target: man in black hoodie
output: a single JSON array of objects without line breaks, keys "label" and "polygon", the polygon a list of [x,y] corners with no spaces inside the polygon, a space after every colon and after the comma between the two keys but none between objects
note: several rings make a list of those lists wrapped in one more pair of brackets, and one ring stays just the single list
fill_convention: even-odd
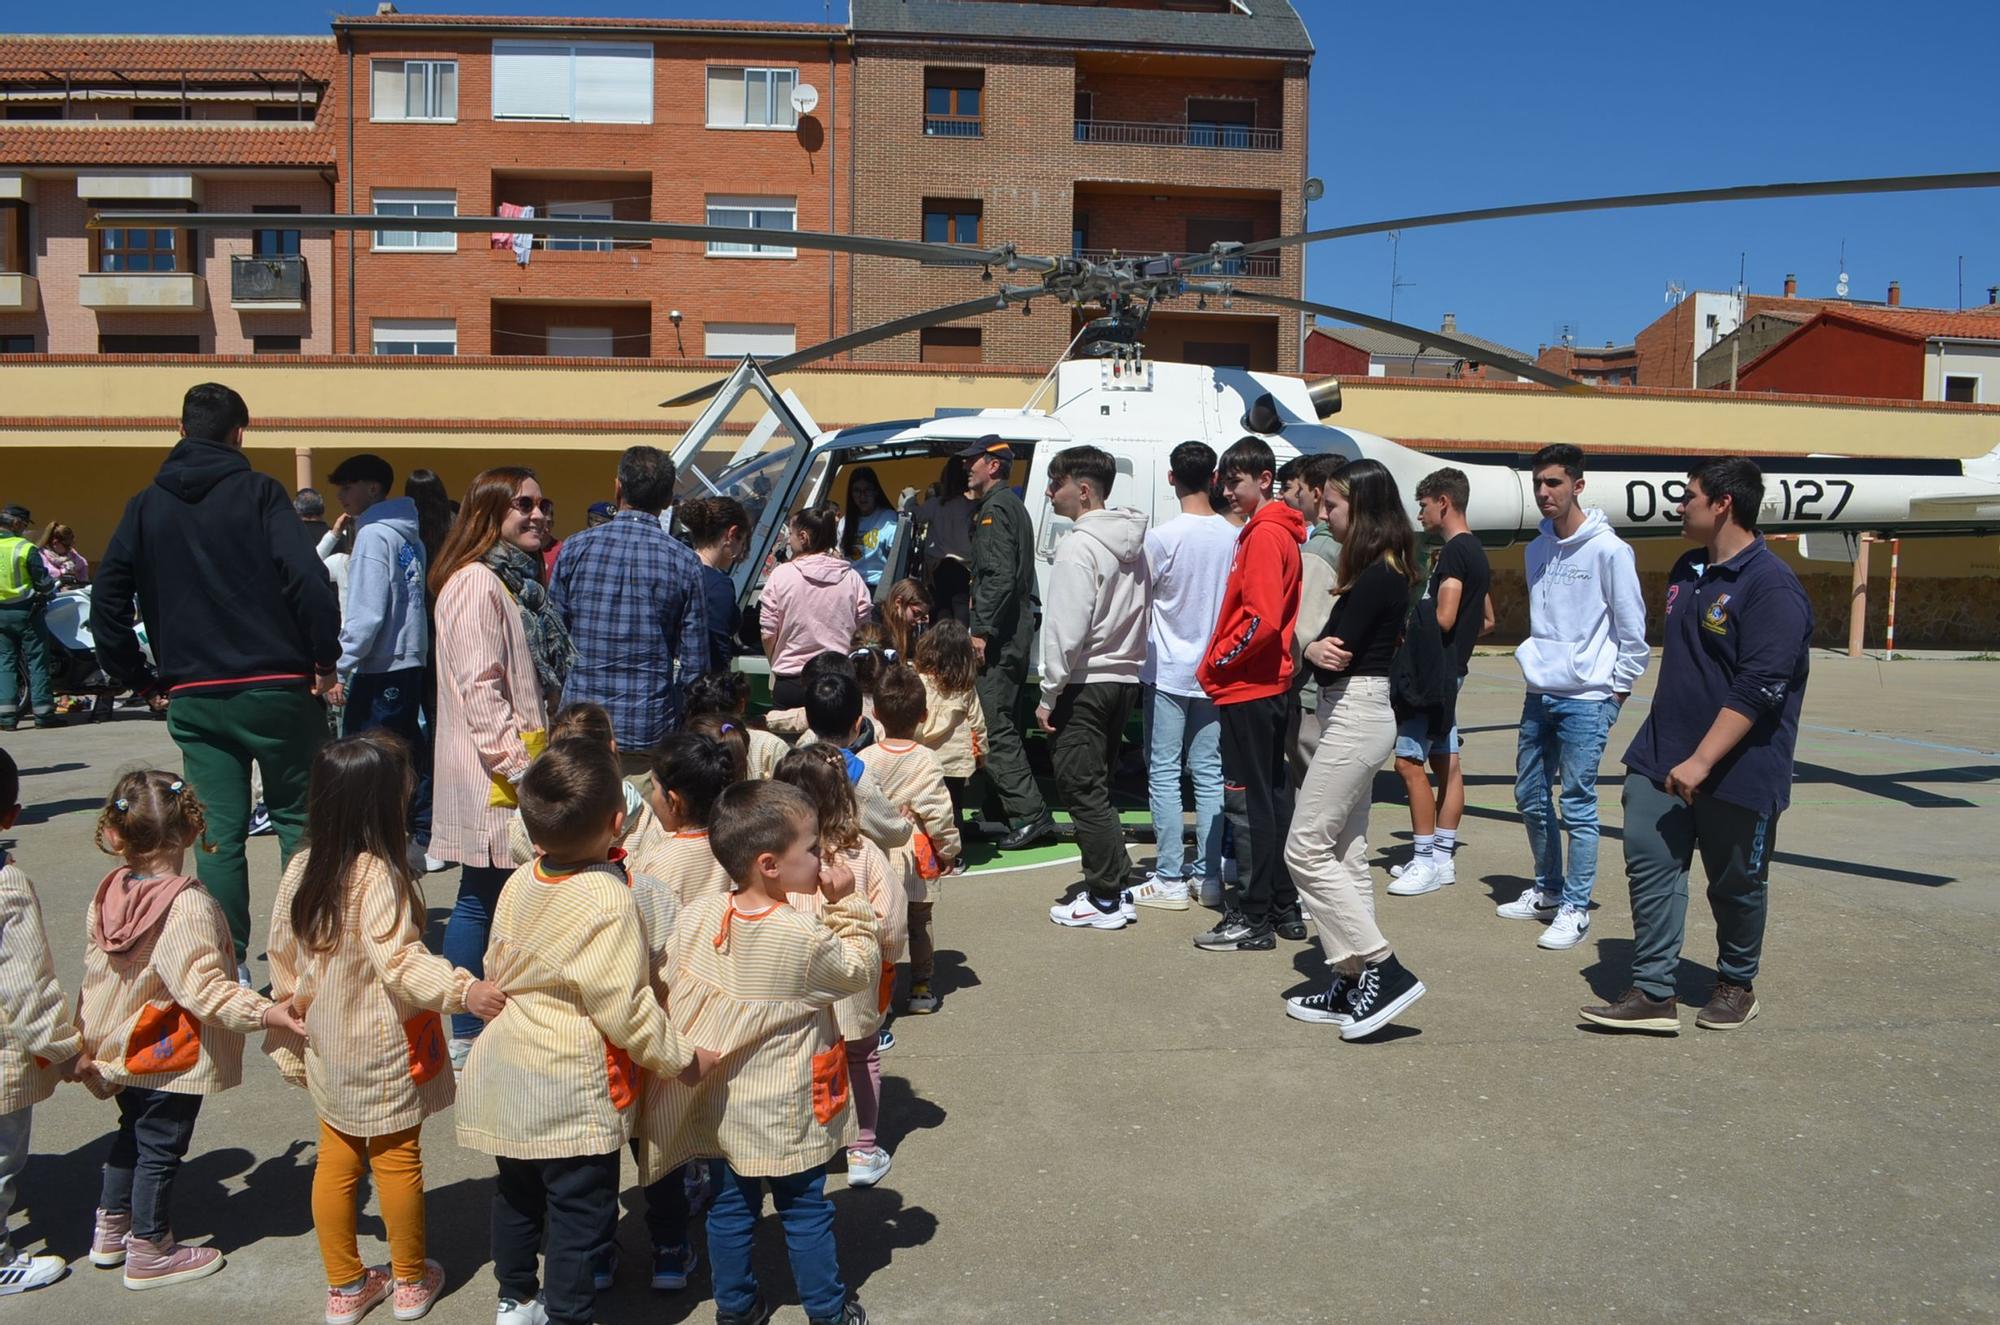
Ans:
[{"label": "man in black hoodie", "polygon": [[[149,486],[130,500],[100,564],[93,589],[91,624],[100,664],[115,681],[143,692],[169,695],[168,727],[183,756],[186,778],[206,808],[207,838],[215,853],[196,852],[197,874],[228,917],[242,979],[250,927],[246,843],[252,762],[262,773],[265,800],[288,861],[304,830],[307,782],[312,758],[329,733],[320,694],[334,685],[341,619],[333,587],[283,486],[253,469],[241,450],[249,416],[243,398],[226,386],[210,383],[191,387],[183,402],[180,439]],[[148,667],[135,633],[135,598],[158,670]]]}]

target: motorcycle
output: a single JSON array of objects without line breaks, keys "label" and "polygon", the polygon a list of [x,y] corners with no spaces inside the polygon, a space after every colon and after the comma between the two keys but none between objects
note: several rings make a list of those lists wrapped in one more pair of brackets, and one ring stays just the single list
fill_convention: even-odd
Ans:
[{"label": "motorcycle", "polygon": [[[90,629],[91,589],[87,586],[59,591],[50,601],[42,616],[51,687],[53,693],[92,697],[92,721],[109,720],[116,696],[125,689],[112,681],[100,667]],[[141,650],[149,665],[154,661],[145,625],[141,621],[135,629]]]}]

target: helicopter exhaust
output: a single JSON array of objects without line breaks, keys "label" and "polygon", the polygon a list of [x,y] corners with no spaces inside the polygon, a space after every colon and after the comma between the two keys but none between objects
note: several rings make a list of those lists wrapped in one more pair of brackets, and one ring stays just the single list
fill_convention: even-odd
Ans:
[{"label": "helicopter exhaust", "polygon": [[1311,385],[1308,392],[1318,418],[1323,420],[1339,412],[1342,407],[1342,400],[1340,384],[1337,379],[1329,378]]}]

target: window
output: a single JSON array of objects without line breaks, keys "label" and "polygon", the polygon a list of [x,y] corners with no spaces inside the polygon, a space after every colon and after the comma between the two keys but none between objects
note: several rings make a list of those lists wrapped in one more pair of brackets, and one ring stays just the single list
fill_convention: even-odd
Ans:
[{"label": "window", "polygon": [[[981,243],[983,204],[979,199],[927,199],[923,199],[922,238],[925,242],[976,245]],[[961,262],[971,263],[971,259],[940,258],[945,263]]]},{"label": "window", "polygon": [[492,113],[494,118],[584,122],[652,124],[654,51],[651,45],[594,43],[546,43],[494,41],[492,63]]},{"label": "window", "polygon": [[266,334],[257,334],[252,337],[253,354],[297,354],[301,352],[302,339],[300,335]]},{"label": "window", "polygon": [[[608,220],[612,218],[612,204],[608,202],[570,202],[549,204],[547,215],[552,218],[593,219]],[[607,238],[588,238],[549,236],[544,246],[550,251],[610,251],[615,242]]]},{"label": "window", "polygon": [[29,207],[24,202],[0,202],[0,272],[15,273],[27,273],[29,253]]},{"label": "window", "polygon": [[1074,109],[1073,113],[1075,142],[1089,142],[1091,135],[1091,123],[1094,118],[1094,94],[1086,91],[1079,91],[1074,94]]},{"label": "window", "polygon": [[1072,256],[1080,258],[1088,246],[1088,215],[1079,214],[1073,218],[1072,233]]},{"label": "window", "polygon": [[58,103],[46,104],[16,104],[7,106],[5,116],[6,120],[61,120],[65,118],[63,105]]},{"label": "window", "polygon": [[258,105],[254,107],[254,119],[259,122],[292,122],[311,121],[315,117],[316,109],[313,104],[295,99],[284,103]]},{"label": "window", "polygon": [[950,137],[982,137],[982,116],[984,71],[980,69],[948,68],[926,68],[925,73],[925,107],[924,132],[927,136]]},{"label": "window", "polygon": [[97,263],[94,269],[101,273],[161,273],[187,269],[182,266],[183,232],[175,229],[145,229],[112,228],[97,231]]},{"label": "window", "polygon": [[455,321],[447,319],[375,319],[371,325],[373,352],[379,355],[455,355],[457,342]]},{"label": "window", "polygon": [[[377,189],[372,192],[373,208],[376,215],[417,217],[436,216],[447,217],[456,215],[456,196],[453,190]],[[387,252],[456,251],[458,237],[451,231],[385,230],[376,232],[372,246],[372,251]]]},{"label": "window", "polygon": [[1948,375],[1944,378],[1943,399],[1949,402],[1977,403],[1979,398],[1980,377],[1970,375]]},{"label": "window", "polygon": [[458,68],[456,61],[436,60],[379,60],[372,63],[372,91],[371,118],[378,121],[456,121]]},{"label": "window", "polygon": [[799,81],[796,68],[710,68],[707,73],[707,126],[714,128],[792,129],[797,126],[797,114],[791,104],[791,97]]},{"label": "window", "polygon": [[[253,255],[260,257],[277,257],[296,256],[300,251],[300,231],[294,229],[260,228],[253,230]],[[298,214],[301,210],[298,205],[258,205],[253,207],[255,213],[275,215]]]},{"label": "window", "polygon": [[978,363],[983,361],[983,331],[977,327],[933,327],[920,330],[920,361],[926,363]]},{"label": "window", "polygon": [[755,324],[709,323],[705,325],[704,356],[710,358],[739,358],[746,354],[767,358],[793,353],[797,349],[795,327],[785,324]]},{"label": "window", "polygon": [[611,357],[615,354],[613,330],[608,327],[551,327],[546,331],[546,353],[553,356],[596,357]]},{"label": "window", "polygon": [[[761,230],[790,231],[797,229],[796,198],[771,198],[710,196],[706,203],[707,223],[711,225],[747,227]],[[731,243],[711,241],[706,251],[712,256],[796,257],[796,247],[781,243]]]},{"label": "window", "polygon": [[9,334],[0,336],[0,355],[9,354],[35,354],[35,342],[32,334]]},{"label": "window", "polygon": [[98,349],[101,354],[200,354],[200,336],[194,335],[145,334],[100,334]]},{"label": "window", "polygon": [[148,103],[134,104],[130,111],[130,119],[137,121],[184,121],[192,118],[190,108],[182,102],[171,103]]},{"label": "window", "polygon": [[1187,103],[1188,141],[1190,146],[1247,149],[1250,145],[1256,114],[1256,103],[1248,100],[1189,98]]}]

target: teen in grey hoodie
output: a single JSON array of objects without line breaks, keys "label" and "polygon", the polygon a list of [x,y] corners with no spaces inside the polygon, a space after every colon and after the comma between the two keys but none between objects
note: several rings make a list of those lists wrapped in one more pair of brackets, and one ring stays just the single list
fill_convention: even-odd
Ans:
[{"label": "teen in grey hoodie", "polygon": [[1050,499],[1055,513],[1076,522],[1056,546],[1042,622],[1040,727],[1053,734],[1052,761],[1058,785],[1071,814],[1083,860],[1086,890],[1072,902],[1051,908],[1051,919],[1064,926],[1117,929],[1130,922],[1121,897],[1129,864],[1120,822],[1110,800],[1110,776],[1118,761],[1119,741],[1137,695],[1147,644],[1146,516],[1134,510],[1104,508],[1116,473],[1113,457],[1098,448],[1078,445],[1054,455],[1049,465]]},{"label": "teen in grey hoodie", "polygon": [[338,672],[346,700],[343,728],[346,735],[380,727],[397,733],[415,750],[423,738],[418,718],[431,639],[425,584],[427,567],[415,502],[408,497],[386,498],[394,476],[387,463],[369,454],[346,459],[330,477],[339,487],[342,507],[355,519],[354,545],[348,568]]}]

